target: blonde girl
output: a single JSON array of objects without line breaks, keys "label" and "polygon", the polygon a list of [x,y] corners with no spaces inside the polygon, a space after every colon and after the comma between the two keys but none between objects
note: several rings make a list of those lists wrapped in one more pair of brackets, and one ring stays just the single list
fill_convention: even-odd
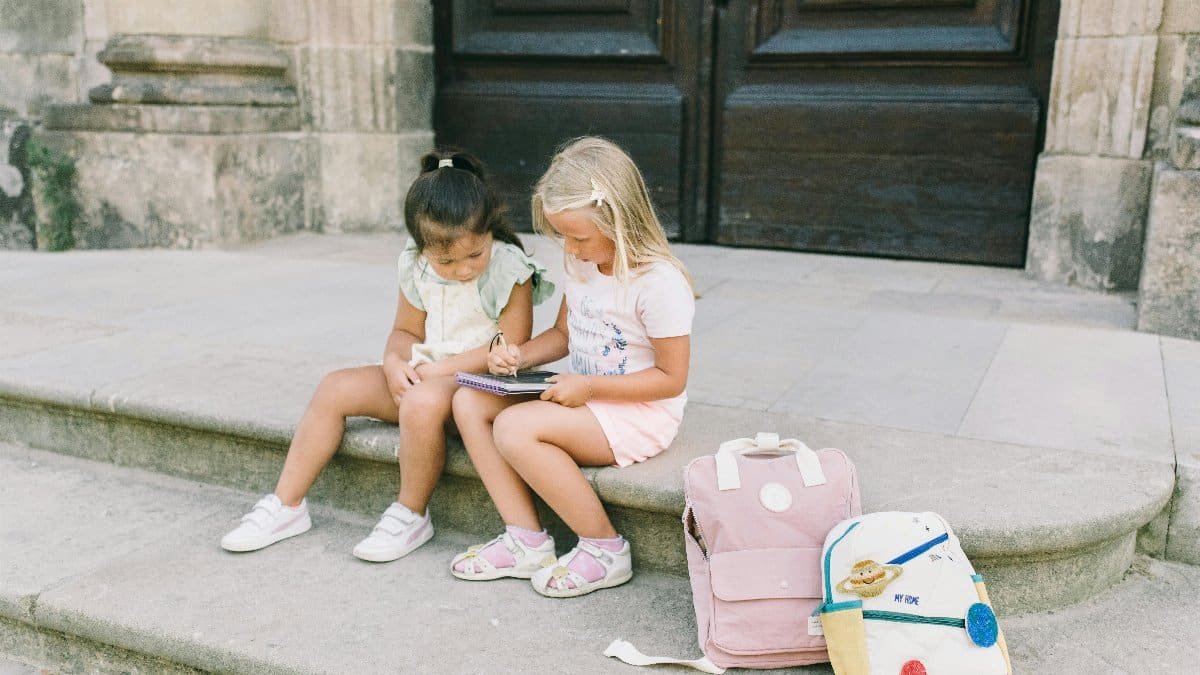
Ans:
[{"label": "blonde girl", "polygon": [[234,552],[253,551],[306,531],[312,526],[304,496],[339,447],[348,416],[369,416],[399,425],[400,488],[396,502],[389,506],[372,532],[354,547],[353,554],[364,561],[387,562],[406,555],[432,538],[433,530],[427,506],[445,462],[445,425],[451,414],[456,371],[487,371],[488,343],[499,330],[515,341],[527,340],[532,330],[532,307],[552,294],[553,286],[544,276],[545,269],[525,254],[519,240],[504,221],[501,206],[480,162],[467,153],[446,151],[431,153],[421,159],[421,173],[406,193],[405,216],[409,240],[398,261],[400,291],[396,315],[381,364],[335,371],[324,376],[299,423],[274,492],[262,498],[221,541],[221,547]]},{"label": "blonde girl", "polygon": [[[553,385],[536,399],[515,401],[464,387],[454,394],[453,410],[463,441],[507,528],[501,535],[454,558],[450,571],[461,579],[530,578],[535,591],[551,597],[572,597],[624,583],[632,577],[630,545],[614,528],[580,466],[622,466],[646,460],[666,449],[678,431],[685,405],[694,299],[690,280],[681,262],[672,254],[641,175],[629,156],[610,141],[586,136],[562,148],[536,186],[531,205],[535,229],[562,242],[568,279],[555,326],[522,345],[493,349],[487,363],[493,374],[537,366],[569,356],[569,372],[552,377]],[[554,543],[539,521],[533,494],[537,494],[578,537],[578,545],[554,562]]]}]

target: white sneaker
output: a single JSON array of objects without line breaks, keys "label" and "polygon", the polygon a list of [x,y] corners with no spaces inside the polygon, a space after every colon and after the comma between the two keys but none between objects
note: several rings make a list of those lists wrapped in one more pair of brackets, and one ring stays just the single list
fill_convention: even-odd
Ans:
[{"label": "white sneaker", "polygon": [[373,562],[390,562],[408,554],[431,539],[434,533],[428,510],[424,516],[418,515],[400,503],[395,501],[385,512],[371,533],[354,547],[353,555],[362,560]]},{"label": "white sneaker", "polygon": [[250,512],[243,516],[241,524],[222,538],[220,545],[226,550],[234,552],[246,552],[260,549],[284,539],[306,532],[311,528],[311,521],[305,499],[296,507],[284,506],[276,495],[269,494],[258,501]]}]

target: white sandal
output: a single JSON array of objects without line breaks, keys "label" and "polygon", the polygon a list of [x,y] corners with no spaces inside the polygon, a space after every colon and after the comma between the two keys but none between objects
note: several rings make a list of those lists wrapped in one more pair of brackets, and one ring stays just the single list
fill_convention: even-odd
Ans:
[{"label": "white sandal", "polygon": [[[531,583],[535,591],[547,597],[564,598],[581,596],[597,590],[618,586],[632,579],[631,548],[627,540],[620,551],[608,551],[581,540],[578,545],[552,565],[546,566],[532,575]],[[568,567],[568,563],[582,551],[596,559],[605,570],[604,576],[595,581],[588,581],[578,573]],[[571,582],[572,587],[568,586],[567,581]]]},{"label": "white sandal", "polygon": [[[545,564],[551,564],[554,559],[554,539],[548,536],[545,542],[536,547],[528,546],[518,538],[512,536],[506,531],[489,542],[469,547],[467,551],[454,557],[450,567],[452,574],[459,579],[481,581],[510,577],[515,578],[528,579]],[[497,567],[485,557],[479,554],[482,550],[498,541],[507,548],[514,560],[514,565],[506,567]],[[465,563],[461,571],[455,568],[461,562]]]}]

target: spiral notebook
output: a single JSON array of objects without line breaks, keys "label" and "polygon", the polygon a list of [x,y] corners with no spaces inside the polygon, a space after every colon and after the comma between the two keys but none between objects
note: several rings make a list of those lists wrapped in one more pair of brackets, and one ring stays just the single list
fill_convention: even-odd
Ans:
[{"label": "spiral notebook", "polygon": [[515,395],[539,393],[549,388],[553,384],[544,380],[559,373],[548,371],[525,371],[513,376],[482,374],[459,372],[456,378],[459,384],[489,392],[498,395]]}]

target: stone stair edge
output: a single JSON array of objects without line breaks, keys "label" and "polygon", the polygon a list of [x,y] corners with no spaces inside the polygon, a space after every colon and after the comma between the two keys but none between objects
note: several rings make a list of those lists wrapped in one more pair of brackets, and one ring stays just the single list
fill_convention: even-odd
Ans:
[{"label": "stone stair edge", "polygon": [[[1154,495],[1140,502],[1107,511],[1073,523],[1034,527],[1015,533],[1013,528],[990,522],[955,522],[956,530],[975,556],[1009,558],[1027,556],[1054,557],[1104,544],[1145,526],[1168,505],[1174,490],[1174,471],[1154,471],[1154,462],[1127,461],[1159,478],[1146,488]],[[0,381],[0,401],[6,398],[22,402],[179,428],[255,441],[286,448],[295,425],[267,423],[246,417],[236,418],[193,414],[189,410],[131,398],[97,402],[90,393]],[[612,467],[585,468],[585,474],[606,504],[677,517],[684,505],[683,468],[691,458],[712,452],[725,438],[713,438],[681,448],[672,446],[682,460],[670,484],[647,486],[635,478],[642,466],[618,470]],[[339,455],[388,464],[395,462],[394,449],[399,437],[392,425],[366,418],[351,418]],[[458,438],[448,437],[447,474],[477,480],[478,476]],[[996,442],[976,441],[997,446],[1010,445]],[[921,433],[898,430],[884,430],[893,433]],[[822,420],[804,420],[811,424],[820,424]]]},{"label": "stone stair edge", "polygon": [[283,675],[298,672],[230,650],[224,650],[199,642],[164,637],[136,627],[113,623],[82,612],[60,609],[51,604],[44,605],[34,616],[14,616],[4,609],[3,597],[0,597],[0,616],[26,625],[35,631],[54,631],[67,636],[72,640],[80,639],[106,647],[127,652],[134,657],[157,659],[176,665],[204,672],[239,672]]}]

